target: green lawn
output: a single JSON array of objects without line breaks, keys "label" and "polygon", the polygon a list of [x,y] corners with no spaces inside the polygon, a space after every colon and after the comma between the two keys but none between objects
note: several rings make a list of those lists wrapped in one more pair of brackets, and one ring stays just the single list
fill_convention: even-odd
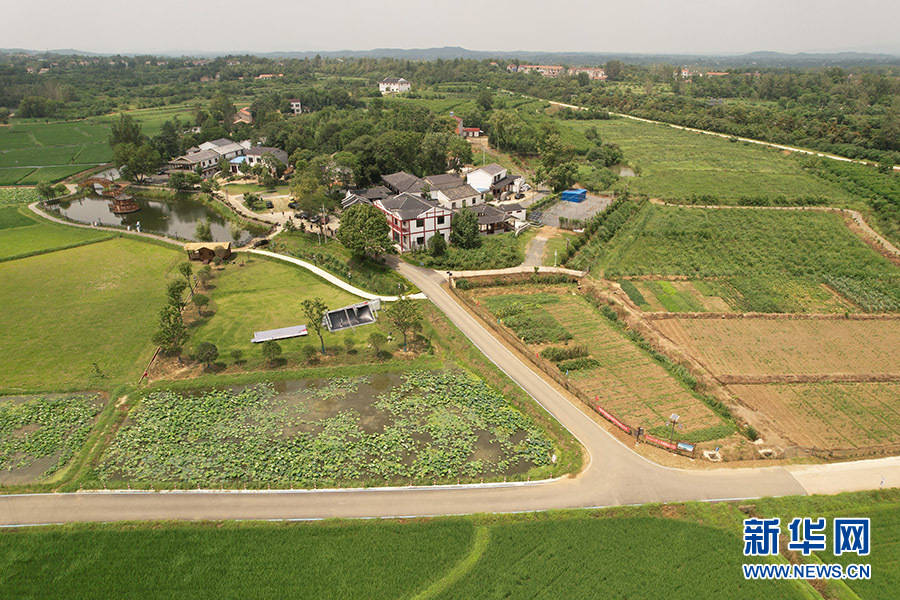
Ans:
[{"label": "green lawn", "polygon": [[22,257],[107,239],[113,236],[108,232],[65,226],[40,219],[25,207],[8,206],[0,208],[0,262],[17,257]]},{"label": "green lawn", "polygon": [[[873,517],[873,554],[855,561],[873,564],[872,581],[825,583],[826,598],[851,599],[853,590],[868,600],[893,599],[900,567],[900,546],[896,544],[897,517],[900,513],[900,490],[830,496],[800,496],[731,503],[693,503],[542,513],[403,520],[333,521],[310,523],[143,523],[54,526],[0,530],[0,596],[14,598],[178,597],[329,598],[551,599],[612,598],[821,598],[809,582],[744,581],[740,564],[765,560],[742,557],[741,521],[748,516],[737,507],[747,504],[761,516],[780,516],[784,522],[798,516],[845,515]],[[850,562],[829,554],[820,557],[826,562]]]},{"label": "green lawn", "polygon": [[[239,257],[217,273],[211,283],[213,287],[207,294],[212,298],[209,309],[215,313],[204,320],[191,332],[190,346],[205,341],[215,343],[223,360],[235,349],[243,351],[248,364],[262,364],[261,347],[250,343],[254,331],[278,328],[307,323],[301,309],[302,300],[320,296],[330,308],[340,308],[363,300],[327,283],[306,270],[286,263],[254,257]],[[333,334],[325,331],[326,345],[343,347],[345,337],[352,337],[360,347],[374,330],[384,331],[382,323]],[[319,340],[310,329],[310,336],[280,341],[286,358],[298,360],[303,347],[309,345],[319,348]]]},{"label": "green lawn", "polygon": [[[831,294],[823,284],[847,298],[864,311],[900,311],[900,270],[870,248],[845,226],[838,215],[818,212],[739,209],[712,209],[663,207],[648,204],[630,220],[602,250],[593,266],[602,268],[606,277],[655,274],[671,276],[722,277],[737,291],[737,308],[746,311],[781,312],[803,311],[826,303]],[[669,310],[683,310],[690,307],[673,307]],[[662,302],[668,295],[657,294]]]},{"label": "green lawn", "polygon": [[[548,266],[560,266],[566,249],[568,244],[578,235],[572,232],[558,231],[560,232],[548,239],[545,246],[542,264]],[[557,263],[554,265],[554,260]]]},{"label": "green lawn", "polygon": [[[82,389],[115,383],[138,376],[154,350],[150,338],[156,326],[156,314],[164,302],[166,277],[182,258],[180,252],[153,244],[125,239],[112,240],[0,263],[0,305],[4,306],[0,322],[0,355],[12,358],[16,368],[4,373],[2,389],[7,392],[61,389]],[[104,376],[99,379],[92,375],[94,362]],[[6,240],[7,230],[0,238]]]},{"label": "green lawn", "polygon": [[410,283],[396,272],[384,265],[367,259],[360,260],[352,257],[350,251],[338,241],[330,238],[320,239],[313,233],[294,231],[280,233],[274,239],[270,247],[272,251],[296,257],[310,262],[361,289],[381,295],[394,295],[413,291]]}]

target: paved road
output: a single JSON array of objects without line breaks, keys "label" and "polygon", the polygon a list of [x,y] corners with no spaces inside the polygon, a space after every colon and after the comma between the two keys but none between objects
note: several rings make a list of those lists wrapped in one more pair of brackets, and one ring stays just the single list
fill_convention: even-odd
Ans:
[{"label": "paved road", "polygon": [[229,491],[43,494],[0,497],[0,525],[12,525],[86,521],[204,519],[298,519],[421,516],[483,512],[523,511],[670,501],[725,499],[878,488],[883,480],[886,487],[900,486],[900,459],[894,458],[840,465],[690,471],[661,467],[630,451],[513,354],[445,291],[441,274],[399,262],[398,270],[419,287],[483,352],[539,402],[577,437],[590,455],[585,468],[580,475],[542,483],[360,490],[247,492]]}]

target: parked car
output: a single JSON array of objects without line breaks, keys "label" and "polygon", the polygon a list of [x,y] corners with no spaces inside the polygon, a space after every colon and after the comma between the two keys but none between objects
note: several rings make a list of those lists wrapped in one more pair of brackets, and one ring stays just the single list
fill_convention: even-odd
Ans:
[{"label": "parked car", "polygon": [[271,209],[274,208],[274,205],[272,201],[266,201],[266,203],[265,204],[267,209]]},{"label": "parked car", "polygon": [[268,245],[269,241],[267,238],[257,238],[252,241],[252,247],[257,248],[259,247]]},{"label": "parked car", "polygon": [[288,207],[291,209],[295,209],[297,208],[297,204],[296,201],[292,201],[288,203]]},{"label": "parked car", "polygon": [[526,183],[522,185],[521,190],[524,192],[531,190],[531,186],[528,184]]},{"label": "parked car", "polygon": [[308,219],[311,223],[316,224],[320,221],[320,216],[317,214],[312,214]]},{"label": "parked car", "polygon": [[301,219],[308,219],[309,215],[306,211],[302,210],[297,212],[294,215]]},{"label": "parked car", "polygon": [[520,192],[515,195],[515,199],[521,199],[525,197],[525,194]]}]

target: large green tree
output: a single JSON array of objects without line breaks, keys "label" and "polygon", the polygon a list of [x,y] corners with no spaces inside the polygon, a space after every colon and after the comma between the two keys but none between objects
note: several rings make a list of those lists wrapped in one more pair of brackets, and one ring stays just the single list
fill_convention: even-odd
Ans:
[{"label": "large green tree", "polygon": [[356,256],[372,256],[383,253],[391,248],[390,229],[383,213],[373,205],[360,203],[352,206],[341,215],[341,219],[337,234],[338,240]]},{"label": "large green tree", "polygon": [[171,304],[167,304],[160,312],[158,329],[153,336],[152,341],[159,346],[165,354],[170,355],[178,354],[186,341],[188,336],[187,330],[182,318],[181,312],[179,308]]},{"label": "large green tree", "polygon": [[311,328],[319,338],[321,346],[321,351],[324,356],[325,352],[322,318],[328,309],[326,303],[319,297],[304,300],[301,304],[303,314],[307,321],[307,329]]},{"label": "large green tree", "polygon": [[384,312],[389,321],[402,333],[404,340],[404,349],[406,349],[408,341],[406,335],[410,332],[418,330],[421,326],[421,311],[419,305],[409,298],[405,296],[390,304]]},{"label": "large green tree", "polygon": [[468,249],[479,247],[481,244],[477,215],[474,211],[464,208],[453,214],[451,225],[450,241],[455,246]]}]

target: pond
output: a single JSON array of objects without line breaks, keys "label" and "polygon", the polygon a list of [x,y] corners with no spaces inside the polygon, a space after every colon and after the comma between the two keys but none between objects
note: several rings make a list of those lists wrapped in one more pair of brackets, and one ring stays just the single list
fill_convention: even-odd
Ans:
[{"label": "pond", "polygon": [[79,199],[61,202],[54,207],[60,214],[73,221],[85,223],[98,223],[106,226],[140,228],[141,231],[159,234],[178,239],[196,240],[196,228],[198,223],[204,220],[208,221],[213,241],[230,241],[240,244],[247,242],[252,236],[249,232],[232,223],[197,199],[188,197],[161,200],[135,195],[134,199],[141,208],[138,212],[119,215],[112,213],[110,200],[99,196],[89,196]]}]

